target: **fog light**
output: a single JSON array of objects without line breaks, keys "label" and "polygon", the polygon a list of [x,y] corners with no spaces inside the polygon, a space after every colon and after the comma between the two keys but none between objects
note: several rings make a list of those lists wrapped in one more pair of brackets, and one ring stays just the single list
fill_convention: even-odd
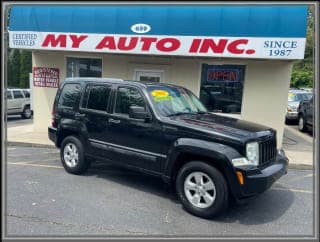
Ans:
[{"label": "fog light", "polygon": [[236,172],[240,185],[243,185],[244,183],[244,179],[243,175],[241,171],[238,171]]}]

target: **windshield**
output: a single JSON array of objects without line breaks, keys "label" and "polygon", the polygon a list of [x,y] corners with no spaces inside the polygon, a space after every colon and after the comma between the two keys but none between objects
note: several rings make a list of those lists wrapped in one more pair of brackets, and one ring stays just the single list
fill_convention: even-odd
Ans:
[{"label": "windshield", "polygon": [[295,101],[310,100],[312,96],[312,93],[289,93],[288,96],[288,101]]},{"label": "windshield", "polygon": [[207,112],[207,110],[195,95],[188,90],[183,88],[178,87],[162,86],[149,86],[147,89],[149,95],[156,109],[157,113],[163,116],[171,116],[181,114],[196,113]]}]

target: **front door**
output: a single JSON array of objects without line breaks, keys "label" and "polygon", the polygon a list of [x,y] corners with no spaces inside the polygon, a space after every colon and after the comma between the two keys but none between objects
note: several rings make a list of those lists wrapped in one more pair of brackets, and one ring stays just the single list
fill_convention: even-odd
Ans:
[{"label": "front door", "polygon": [[161,153],[161,148],[160,144],[162,136],[160,124],[159,125],[153,117],[151,121],[140,120],[129,118],[129,107],[133,105],[136,106],[144,107],[147,112],[151,115],[149,106],[144,96],[137,88],[125,85],[119,85],[115,91],[114,104],[112,113],[109,118],[108,135],[105,136],[105,140],[109,148],[109,152],[114,154],[113,159],[122,163],[158,173],[160,170],[160,164],[165,159],[165,155]]}]

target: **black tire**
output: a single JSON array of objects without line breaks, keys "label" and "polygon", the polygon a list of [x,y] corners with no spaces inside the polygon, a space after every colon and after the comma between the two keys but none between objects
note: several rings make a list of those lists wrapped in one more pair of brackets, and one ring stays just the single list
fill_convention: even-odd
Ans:
[{"label": "black tire", "polygon": [[[81,141],[78,137],[74,136],[68,136],[61,142],[60,153],[61,161],[63,166],[68,173],[75,174],[81,174],[83,173],[89,168],[90,164],[90,159],[86,159],[84,149],[84,147]],[[76,147],[78,155],[78,160],[75,165],[76,166],[71,167],[65,159],[64,157],[64,153],[67,145],[70,146],[70,144],[74,145]]]},{"label": "black tire", "polygon": [[306,121],[304,117],[305,116],[301,114],[300,116],[299,114],[298,125],[298,129],[302,132],[306,132],[307,130]]},{"label": "black tire", "polygon": [[[204,218],[211,218],[221,214],[228,206],[229,200],[229,193],[227,183],[224,177],[221,172],[214,167],[206,163],[199,161],[190,161],[179,170],[176,180],[176,189],[178,197],[182,204],[185,209],[192,214]],[[209,207],[203,208],[198,207],[193,205],[188,199],[185,193],[184,189],[184,185],[185,181],[189,175],[194,172],[199,172],[203,173],[209,177],[213,182],[216,190],[214,202]]]},{"label": "black tire", "polygon": [[22,118],[26,119],[30,119],[32,115],[32,110],[31,112],[30,106],[25,106],[21,115],[22,117]]}]

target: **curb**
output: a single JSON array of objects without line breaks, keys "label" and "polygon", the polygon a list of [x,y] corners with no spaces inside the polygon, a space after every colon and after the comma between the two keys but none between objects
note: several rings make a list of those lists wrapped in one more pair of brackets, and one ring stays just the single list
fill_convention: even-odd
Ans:
[{"label": "curb", "polygon": [[[53,145],[43,144],[34,143],[18,142],[12,141],[8,141],[7,144],[8,146],[12,146],[29,147],[47,148],[57,148]],[[314,169],[313,165],[305,164],[295,164],[289,163],[288,168],[291,169],[309,170],[313,170]]]},{"label": "curb", "polygon": [[12,141],[8,141],[6,142],[7,146],[13,146],[26,147],[30,147],[47,148],[55,148],[55,146],[53,145],[46,144],[32,143],[20,142]]}]

